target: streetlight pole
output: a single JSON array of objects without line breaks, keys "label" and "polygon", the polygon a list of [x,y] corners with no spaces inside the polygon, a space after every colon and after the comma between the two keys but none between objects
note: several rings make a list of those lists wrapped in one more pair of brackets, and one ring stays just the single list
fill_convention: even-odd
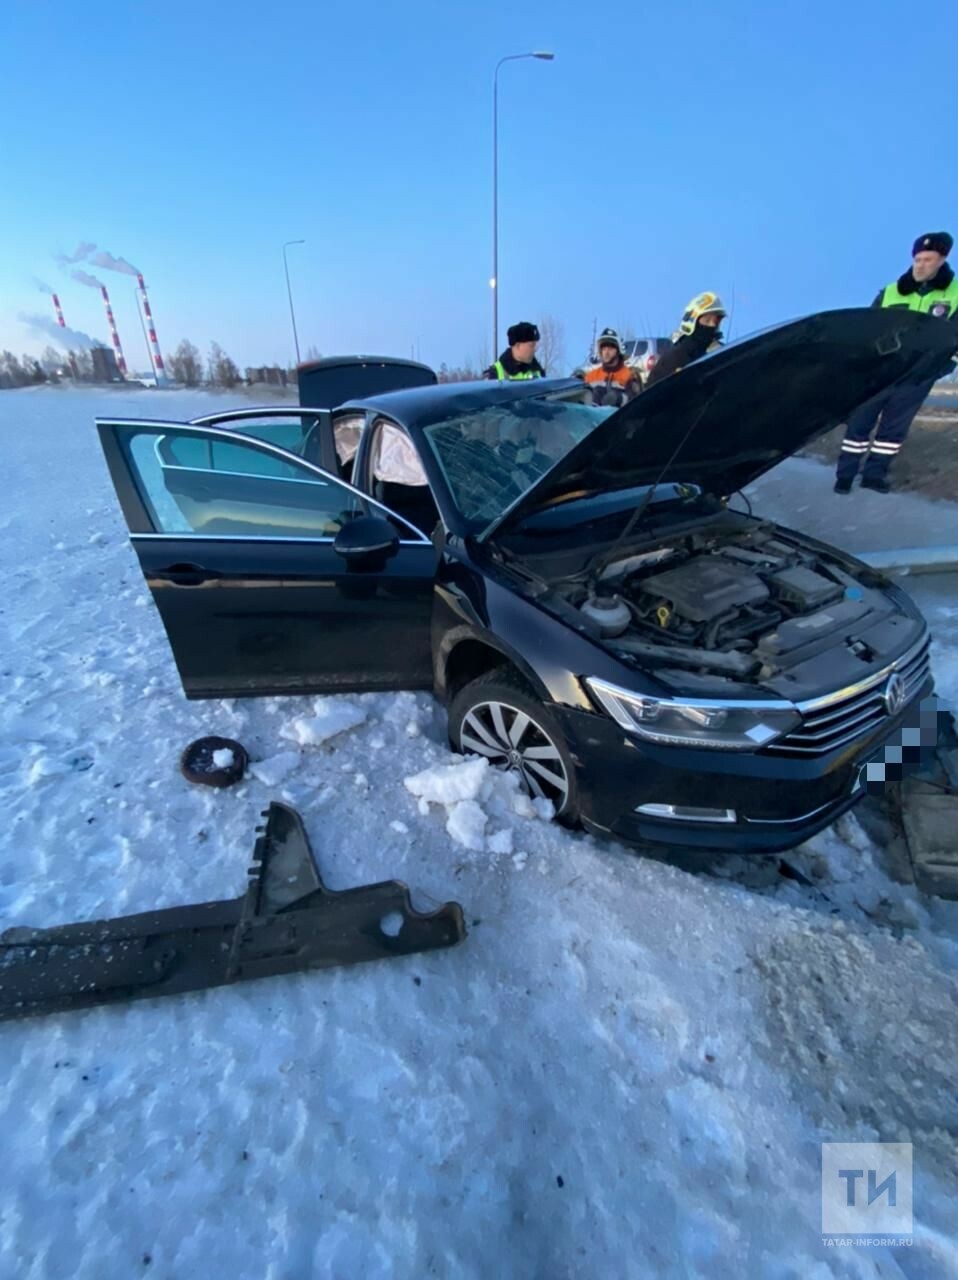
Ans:
[{"label": "streetlight pole", "polygon": [[554,53],[546,51],[539,51],[515,55],[509,55],[500,59],[496,66],[494,74],[493,105],[493,251],[492,274],[490,285],[492,292],[493,314],[493,340],[492,361],[496,360],[499,354],[498,331],[498,141],[498,79],[499,71],[503,64],[510,61],[532,58],[549,61],[554,59]]},{"label": "streetlight pole", "polygon": [[306,244],[304,238],[283,243],[283,257],[285,274],[294,340],[297,366],[300,364],[300,354],[294,309],[289,275],[287,255],[287,248],[293,245]]}]

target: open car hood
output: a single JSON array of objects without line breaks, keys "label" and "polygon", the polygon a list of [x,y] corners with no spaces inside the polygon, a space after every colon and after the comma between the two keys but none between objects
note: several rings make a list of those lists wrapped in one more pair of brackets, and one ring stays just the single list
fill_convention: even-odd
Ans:
[{"label": "open car hood", "polygon": [[734,344],[649,388],[598,426],[533,485],[482,536],[515,528],[528,514],[566,499],[654,484],[660,480],[698,485],[703,492],[727,498],[811,441],[845,421],[856,407],[898,380],[919,383],[941,375],[958,346],[958,325],[908,311],[861,308],[825,312],[782,326]]}]

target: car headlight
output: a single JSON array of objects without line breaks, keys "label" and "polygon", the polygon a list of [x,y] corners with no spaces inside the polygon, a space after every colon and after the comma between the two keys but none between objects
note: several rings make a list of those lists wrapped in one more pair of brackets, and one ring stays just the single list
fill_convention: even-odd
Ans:
[{"label": "car headlight", "polygon": [[756,750],[785,735],[801,722],[801,715],[790,702],[732,702],[661,699],[628,691],[596,678],[587,678],[586,683],[596,700],[623,729],[647,740],[661,744],[729,750]]}]

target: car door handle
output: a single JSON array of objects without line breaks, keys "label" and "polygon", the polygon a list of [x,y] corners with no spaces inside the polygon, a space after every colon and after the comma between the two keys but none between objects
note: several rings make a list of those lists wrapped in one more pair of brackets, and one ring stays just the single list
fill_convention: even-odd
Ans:
[{"label": "car door handle", "polygon": [[192,563],[178,563],[157,570],[155,576],[158,580],[171,582],[176,585],[189,586],[201,585],[205,582],[222,576],[218,571],[207,569],[200,565]]}]

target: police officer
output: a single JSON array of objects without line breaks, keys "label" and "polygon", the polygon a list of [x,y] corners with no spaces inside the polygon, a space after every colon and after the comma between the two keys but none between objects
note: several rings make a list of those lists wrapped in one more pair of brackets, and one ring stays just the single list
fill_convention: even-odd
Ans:
[{"label": "police officer", "polygon": [[489,368],[485,370],[483,377],[492,380],[524,380],[545,377],[545,371],[536,358],[536,348],[541,336],[538,327],[530,322],[520,322],[509,327],[507,334],[509,346]]},{"label": "police officer", "polygon": [[[901,384],[887,389],[854,411],[848,420],[838,462],[834,488],[836,493],[848,494],[864,457],[865,463],[860,486],[881,493],[889,493],[888,469],[904,443],[913,420],[934,385],[934,381],[919,385]],[[918,237],[913,246],[912,268],[880,291],[872,306],[909,309],[954,322],[958,316],[958,282],[952,269],[946,260],[953,246],[953,237],[946,232],[934,232]],[[877,423],[878,427],[873,440],[868,443]]]}]

